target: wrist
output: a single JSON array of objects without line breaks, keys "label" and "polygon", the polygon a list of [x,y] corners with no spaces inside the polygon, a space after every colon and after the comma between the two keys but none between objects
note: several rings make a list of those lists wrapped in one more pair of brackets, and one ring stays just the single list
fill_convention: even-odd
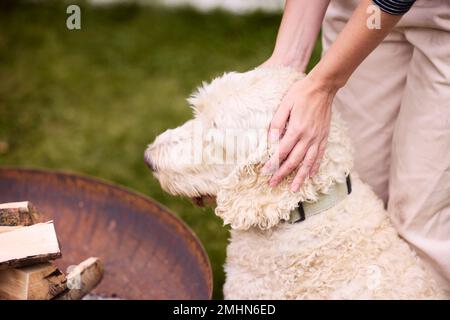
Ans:
[{"label": "wrist", "polygon": [[308,73],[305,79],[309,84],[313,91],[317,91],[329,94],[334,96],[337,92],[343,85],[340,81],[335,78],[327,76],[313,69],[310,73]]},{"label": "wrist", "polygon": [[293,69],[299,72],[304,73],[308,63],[304,57],[297,54],[295,54],[285,53],[281,54],[274,52],[271,56],[267,61],[267,65],[288,67]]}]

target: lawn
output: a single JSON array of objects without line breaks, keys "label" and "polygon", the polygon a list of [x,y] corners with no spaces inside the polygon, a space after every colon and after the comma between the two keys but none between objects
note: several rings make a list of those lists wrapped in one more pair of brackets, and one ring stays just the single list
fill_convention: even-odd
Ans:
[{"label": "lawn", "polygon": [[[66,7],[59,2],[30,3],[19,1],[3,1],[0,5],[0,165],[26,166],[63,169],[100,177],[139,191],[159,201],[181,217],[196,233],[208,252],[214,272],[215,299],[222,297],[223,267],[228,233],[212,210],[196,208],[187,200],[169,196],[163,192],[144,164],[143,153],[146,146],[163,130],[179,125],[191,117],[191,112],[185,100],[198,84],[228,70],[246,71],[263,62],[271,53],[280,19],[280,14],[255,13],[238,17],[218,10],[204,15],[188,8],[174,9],[128,5],[92,8],[81,2],[81,30],[69,31],[66,27]],[[311,64],[316,62],[321,50],[317,45]]]}]

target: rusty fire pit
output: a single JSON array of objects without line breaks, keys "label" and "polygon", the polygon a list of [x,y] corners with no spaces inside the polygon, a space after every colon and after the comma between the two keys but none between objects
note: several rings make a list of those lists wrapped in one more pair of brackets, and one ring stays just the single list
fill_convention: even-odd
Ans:
[{"label": "rusty fire pit", "polygon": [[0,202],[28,200],[32,202],[45,214],[45,218],[54,220],[63,255],[62,259],[56,261],[59,267],[65,270],[69,265],[77,264],[90,256],[98,256],[103,260],[105,267],[105,275],[100,285],[94,290],[94,294],[125,299],[210,299],[212,295],[212,272],[206,253],[193,232],[179,219],[162,206],[147,197],[115,185],[110,184],[97,179],[66,173],[36,169],[0,168]]}]

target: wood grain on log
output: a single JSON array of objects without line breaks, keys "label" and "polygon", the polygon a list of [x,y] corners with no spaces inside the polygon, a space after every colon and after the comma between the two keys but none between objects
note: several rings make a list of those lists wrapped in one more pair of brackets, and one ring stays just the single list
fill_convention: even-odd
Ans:
[{"label": "wood grain on log", "polygon": [[21,267],[35,263],[44,262],[61,257],[61,253],[53,222],[52,221],[45,223],[41,223],[26,227],[19,228],[8,232],[0,233],[0,270],[15,267]]}]

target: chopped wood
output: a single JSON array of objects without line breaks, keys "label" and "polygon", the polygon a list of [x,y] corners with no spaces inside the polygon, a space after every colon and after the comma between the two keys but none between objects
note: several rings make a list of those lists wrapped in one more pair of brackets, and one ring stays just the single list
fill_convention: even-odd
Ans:
[{"label": "chopped wood", "polygon": [[22,228],[22,226],[0,226],[0,233],[3,233],[19,229],[20,228]]},{"label": "chopped wood", "polygon": [[36,263],[44,262],[61,257],[61,253],[53,222],[51,221],[45,223],[41,223],[26,227],[19,228],[8,232],[0,233],[0,270],[15,267],[19,267]]},{"label": "chopped wood", "polygon": [[0,204],[0,226],[28,226],[40,222],[39,214],[34,206],[28,201],[23,201],[21,202],[13,202]]},{"label": "chopped wood", "polygon": [[75,267],[68,273],[67,278],[67,284],[68,290],[63,293],[55,299],[62,300],[79,300],[91,291],[98,285],[101,280],[103,276],[104,270],[102,261],[98,258],[94,257],[90,257]]},{"label": "chopped wood", "polygon": [[57,267],[50,263],[47,262],[30,266],[19,268],[4,270],[0,271],[0,299],[23,300],[47,300],[52,298],[64,291],[67,287],[66,277]]}]

